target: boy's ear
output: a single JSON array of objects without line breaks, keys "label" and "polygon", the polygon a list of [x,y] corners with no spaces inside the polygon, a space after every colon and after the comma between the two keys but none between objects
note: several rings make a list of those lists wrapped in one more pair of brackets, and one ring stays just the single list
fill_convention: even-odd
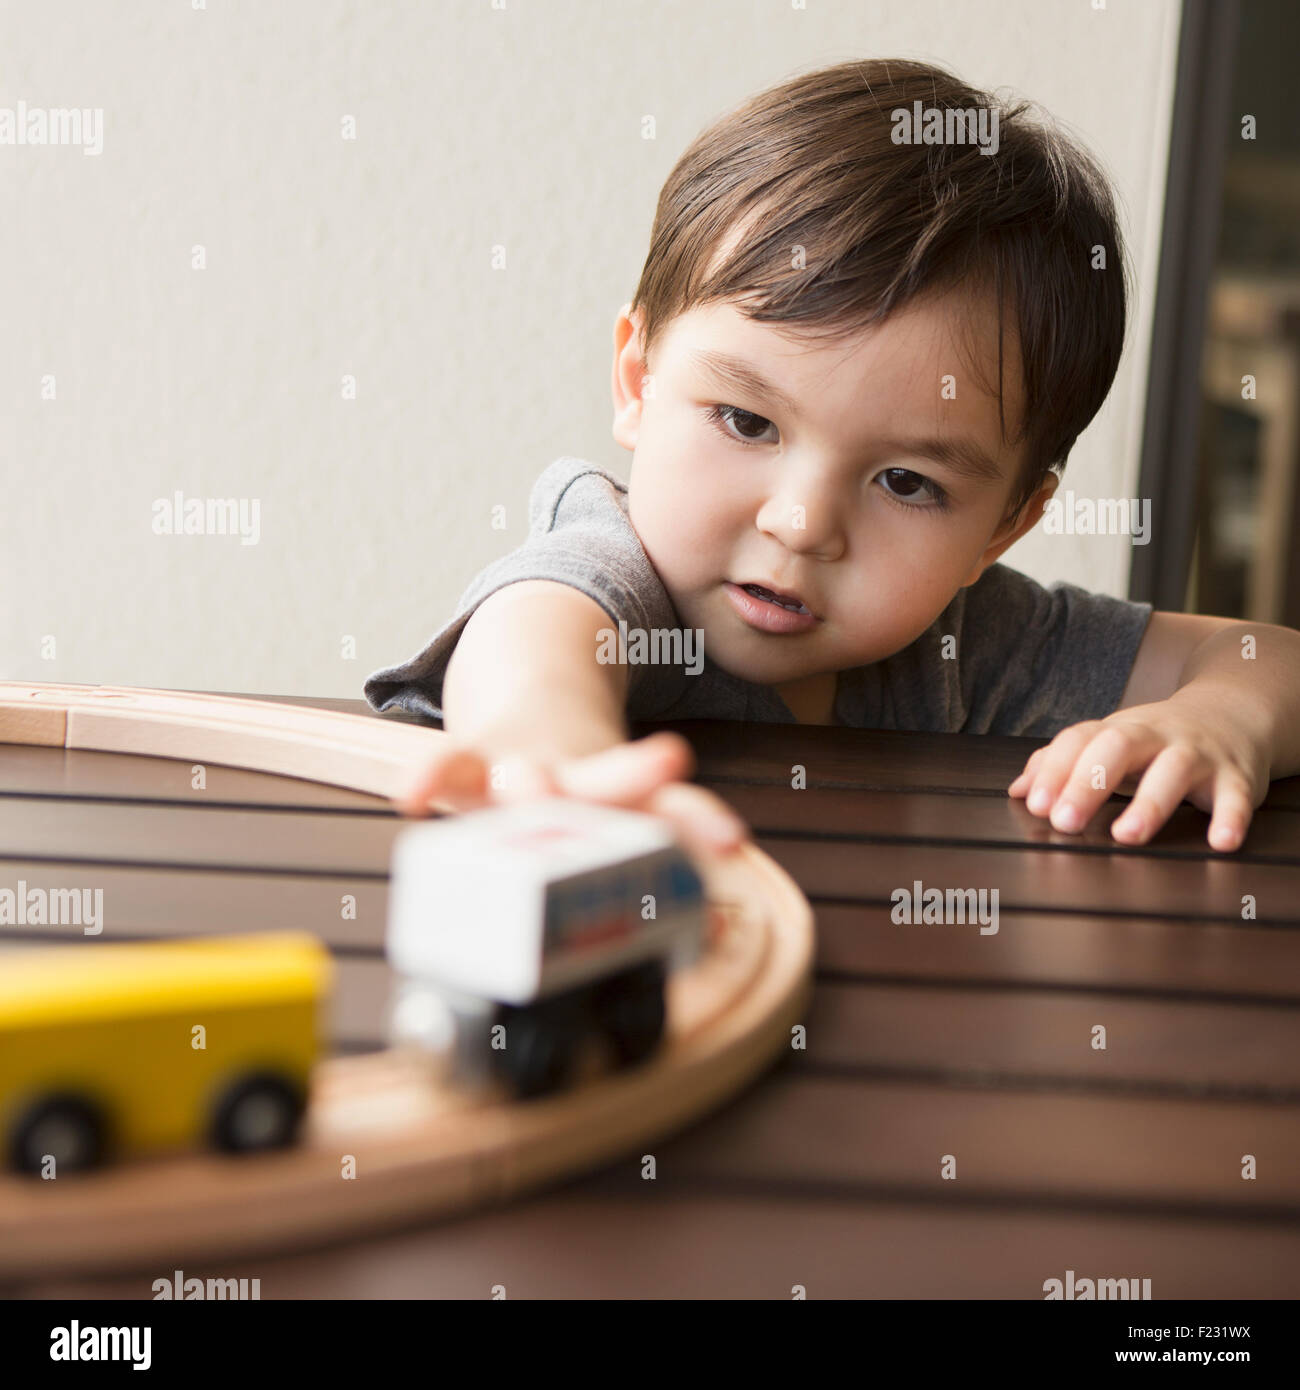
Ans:
[{"label": "boy's ear", "polygon": [[994,563],[1007,549],[1037,524],[1060,483],[1060,475],[1049,471],[1038,489],[1027,503],[1019,520],[1012,519],[1006,522],[999,528],[989,546],[981,556],[974,569],[962,586],[966,587],[976,582],[987,567]]},{"label": "boy's ear", "polygon": [[638,437],[646,369],[641,352],[643,317],[639,309],[632,314],[630,303],[620,309],[614,328],[614,349],[611,384],[614,413],[612,431],[615,441],[630,451],[635,450]]}]

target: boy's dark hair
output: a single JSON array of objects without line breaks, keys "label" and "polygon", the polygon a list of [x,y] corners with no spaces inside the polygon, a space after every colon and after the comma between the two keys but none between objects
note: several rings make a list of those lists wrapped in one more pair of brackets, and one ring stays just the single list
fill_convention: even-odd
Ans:
[{"label": "boy's dark hair", "polygon": [[[729,301],[753,320],[777,323],[791,337],[846,338],[921,295],[962,286],[991,288],[999,308],[998,401],[1004,441],[1003,344],[1007,307],[1016,315],[1025,389],[1024,420],[1012,444],[1027,440],[1025,471],[1012,495],[1011,515],[1017,515],[1099,409],[1114,378],[1125,334],[1128,268],[1108,180],[1092,157],[1053,125],[1023,118],[1033,103],[1005,104],[939,68],[910,60],[850,61],[797,76],[749,99],[699,135],[678,160],[659,195],[648,255],[631,305],[643,311],[645,360],[674,316],[710,302]],[[998,111],[998,151],[983,155],[971,132],[967,143],[895,143],[893,112],[916,102],[926,109]],[[803,247],[804,269],[792,269],[794,247]],[[740,232],[726,256],[717,257],[734,230]],[[1097,247],[1104,248],[1104,269],[1094,268]]]}]

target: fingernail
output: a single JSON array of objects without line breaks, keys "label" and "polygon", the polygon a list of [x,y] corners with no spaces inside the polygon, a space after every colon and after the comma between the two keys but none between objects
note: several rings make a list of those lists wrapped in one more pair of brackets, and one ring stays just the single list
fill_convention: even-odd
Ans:
[{"label": "fingernail", "polygon": [[1142,817],[1139,813],[1130,810],[1126,812],[1117,819],[1114,825],[1115,828],[1127,834],[1138,836],[1143,833],[1144,825]]},{"label": "fingernail", "polygon": [[712,828],[717,843],[724,846],[738,842],[744,838],[746,831],[744,823],[737,820],[719,819]]},{"label": "fingernail", "polygon": [[1072,804],[1066,802],[1058,805],[1053,815],[1052,820],[1054,827],[1061,831],[1069,833],[1077,831],[1082,823],[1082,816],[1080,810]]},{"label": "fingernail", "polygon": [[1032,813],[1039,814],[1045,813],[1051,804],[1051,798],[1046,788],[1040,787],[1034,790],[1028,802],[1028,808]]}]

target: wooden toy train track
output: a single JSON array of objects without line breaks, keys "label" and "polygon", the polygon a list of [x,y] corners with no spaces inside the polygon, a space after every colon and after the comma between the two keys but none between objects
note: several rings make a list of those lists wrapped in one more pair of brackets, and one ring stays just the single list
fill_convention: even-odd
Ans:
[{"label": "wooden toy train track", "polygon": [[[571,1091],[522,1104],[491,1093],[484,1098],[437,1085],[417,1056],[395,1050],[324,1061],[316,1069],[303,1137],[294,1149],[240,1159],[199,1153],[126,1162],[117,1167],[51,1182],[16,1176],[0,1176],[0,1277],[77,1273],[275,1250],[500,1201],[631,1152],[705,1114],[751,1081],[787,1045],[808,999],[813,951],[812,910],[790,878],[752,844],[733,856],[698,861],[710,902],[709,947],[699,964],[669,979],[667,1036],[655,1059],[636,1069],[612,1074],[588,1069]],[[208,762],[306,779],[384,796],[396,795],[446,735],[428,727],[294,706],[184,692],[0,682],[0,741]],[[347,1155],[357,1176],[343,1176]]]}]

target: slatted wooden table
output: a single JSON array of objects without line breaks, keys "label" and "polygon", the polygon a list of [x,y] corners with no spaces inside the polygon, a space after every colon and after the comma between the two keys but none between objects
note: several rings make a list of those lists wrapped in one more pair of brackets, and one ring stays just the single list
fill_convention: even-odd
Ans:
[{"label": "slatted wooden table", "polygon": [[[500,1210],[186,1275],[260,1278],[262,1298],[487,1298],[498,1284],[512,1297],[624,1297],[813,1297],[1041,1299],[1049,1278],[1150,1278],[1153,1298],[1294,1298],[1300,1285],[1300,778],[1274,784],[1239,854],[1216,856],[1205,843],[1206,815],[1186,805],[1146,848],[1117,848],[1106,830],[1122,803],[1115,798],[1081,837],[1061,836],[1004,794],[1037,740],[695,722],[676,726],[696,747],[700,775],[750,821],[759,844],[794,876],[817,910],[818,972],[806,1043],[724,1111],[654,1148],[656,1178],[643,1179],[640,1155]],[[191,790],[189,763],[55,749],[0,746],[0,883],[89,863],[136,936],[301,926],[325,936],[340,962],[336,1048],[348,1052],[379,1047],[387,977],[381,949],[389,846],[401,823],[380,799],[303,782],[209,766],[205,791]],[[892,922],[893,893],[921,886],[998,891],[997,932],[973,923]],[[150,1298],[153,1270],[6,1290],[27,1295]],[[341,895],[356,895],[357,921],[340,919]],[[301,701],[364,713],[361,701]]]}]

